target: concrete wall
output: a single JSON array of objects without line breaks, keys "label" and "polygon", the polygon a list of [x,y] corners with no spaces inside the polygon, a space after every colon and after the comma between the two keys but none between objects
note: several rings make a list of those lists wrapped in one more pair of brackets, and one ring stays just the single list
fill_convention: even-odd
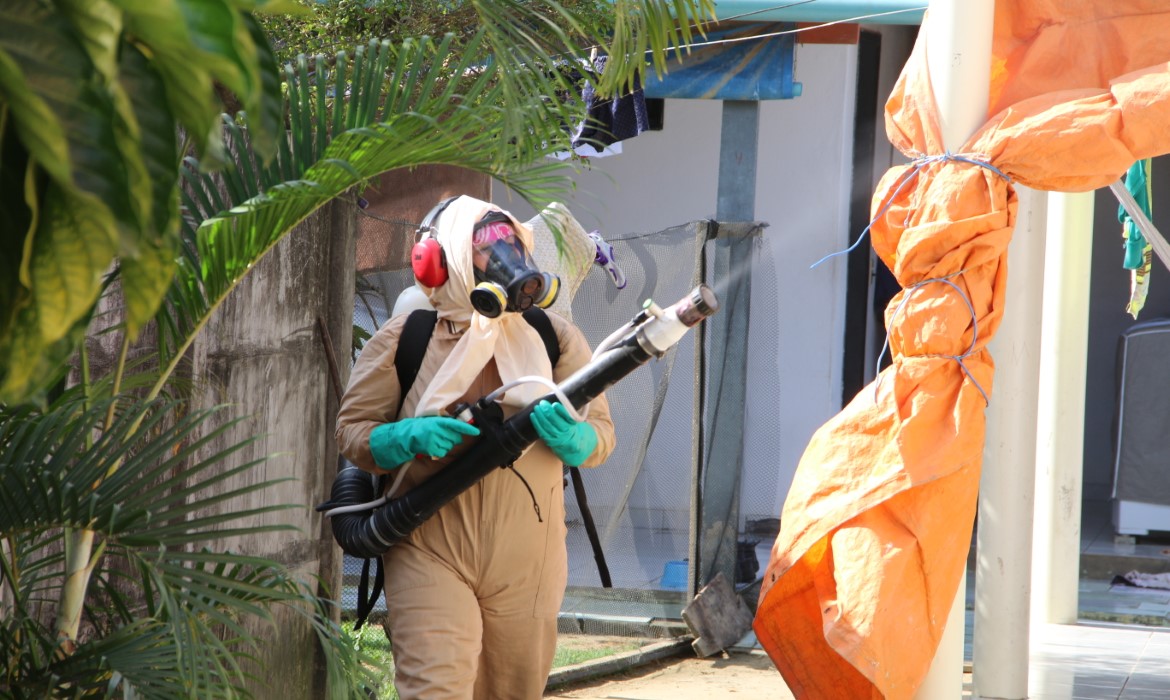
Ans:
[{"label": "concrete wall", "polygon": [[[339,591],[341,556],[324,521],[311,507],[327,498],[336,468],[336,447],[332,438],[337,406],[317,318],[324,319],[340,356],[341,382],[348,378],[353,301],[354,215],[351,204],[336,199],[283,239],[230,295],[192,347],[192,372],[202,407],[229,404],[219,420],[246,417],[201,452],[204,456],[251,437],[258,439],[223,462],[224,469],[268,457],[265,461],[231,480],[233,487],[277,478],[290,480],[220,506],[225,510],[289,504],[297,507],[256,517],[266,524],[288,523],[299,530],[274,532],[245,539],[226,538],[215,546],[279,560],[309,583],[318,576],[329,590]],[[275,629],[255,623],[267,643],[260,650],[266,670],[255,693],[262,698],[325,697],[324,690],[313,685],[321,679],[314,654],[318,644],[310,628],[289,612],[277,610]]]},{"label": "concrete wall", "polygon": [[491,182],[488,176],[472,171],[447,165],[424,165],[413,168],[401,168],[381,174],[362,195],[368,204],[363,212],[369,216],[360,216],[357,237],[357,271],[361,273],[398,269],[408,266],[417,226],[434,206],[445,198],[462,194],[486,200],[490,197]]}]

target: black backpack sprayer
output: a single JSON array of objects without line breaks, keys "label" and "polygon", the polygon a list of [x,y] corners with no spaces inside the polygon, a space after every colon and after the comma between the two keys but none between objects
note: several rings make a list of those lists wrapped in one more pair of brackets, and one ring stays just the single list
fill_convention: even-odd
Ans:
[{"label": "black backpack sprayer", "polygon": [[660,357],[683,337],[686,331],[717,311],[719,303],[710,287],[701,284],[684,298],[664,309],[648,300],[640,313],[599,345],[590,362],[559,384],[555,390],[505,420],[500,406],[490,394],[474,404],[457,407],[456,416],[473,422],[481,431],[470,448],[436,475],[400,497],[383,502],[375,501],[378,479],[352,466],[341,470],[333,483],[330,500],[316,507],[318,511],[330,511],[333,535],[345,553],[364,559],[379,558],[442,507],[497,468],[509,466],[539,437],[529,415],[540,400],[568,402],[573,408],[582,407],[649,360]]}]

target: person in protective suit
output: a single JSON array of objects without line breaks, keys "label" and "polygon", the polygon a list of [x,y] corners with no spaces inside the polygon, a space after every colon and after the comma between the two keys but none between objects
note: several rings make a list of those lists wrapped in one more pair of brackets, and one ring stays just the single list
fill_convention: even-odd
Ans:
[{"label": "person in protective suit", "polygon": [[[556,621],[567,579],[562,464],[589,467],[603,463],[614,447],[614,431],[604,394],[585,407],[585,420],[579,421],[561,403],[540,403],[531,418],[540,437],[510,469],[497,469],[452,500],[384,555],[387,623],[393,646],[396,688],[404,700],[450,698],[540,698],[543,692],[556,647]],[[530,229],[496,206],[463,195],[427,217],[423,238],[412,253],[415,275],[439,318],[413,385],[403,398],[393,362],[407,314],[390,319],[367,343],[355,365],[339,411],[336,435],[341,452],[362,470],[390,474],[391,496],[399,496],[428,479],[443,479],[443,467],[464,450],[479,430],[448,415],[454,405],[475,401],[515,380],[535,374],[558,383],[589,362],[592,353],[581,331],[556,313],[547,313],[562,352],[554,368],[539,333],[517,312],[532,306],[548,306],[556,295],[557,278],[535,269],[527,252],[534,248]],[[527,382],[508,387],[501,400],[507,417],[549,392],[548,386]]]}]

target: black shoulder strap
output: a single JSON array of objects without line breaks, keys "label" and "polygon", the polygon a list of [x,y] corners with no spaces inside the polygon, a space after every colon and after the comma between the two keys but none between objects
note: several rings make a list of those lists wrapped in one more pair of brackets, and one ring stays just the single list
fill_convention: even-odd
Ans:
[{"label": "black shoulder strap", "polygon": [[[432,309],[420,309],[411,312],[401,333],[395,359],[395,366],[400,386],[401,395],[400,404],[413,384],[418,373],[437,320],[437,312]],[[534,307],[523,312],[522,316],[539,334],[545,347],[551,365],[555,369],[561,354],[558,337],[547,315],[542,309]]]},{"label": "black shoulder strap", "polygon": [[[415,380],[437,321],[437,312],[433,309],[416,309],[409,314],[401,333],[395,357],[395,367],[400,386],[399,408]],[[354,629],[358,630],[363,626],[383,593],[384,568],[381,556],[364,559],[358,589],[358,597]],[[369,577],[371,564],[374,568],[374,579],[371,587]],[[383,477],[379,477],[378,492],[384,489]]]},{"label": "black shoulder strap", "polygon": [[424,357],[437,320],[437,311],[433,309],[418,309],[411,312],[400,335],[395,357],[395,367],[400,386],[400,406],[414,382]]},{"label": "black shoulder strap", "polygon": [[561,353],[559,342],[552,324],[544,310],[537,307],[531,307],[522,313],[523,318],[537,331],[543,342],[551,364],[554,370],[558,363]]}]

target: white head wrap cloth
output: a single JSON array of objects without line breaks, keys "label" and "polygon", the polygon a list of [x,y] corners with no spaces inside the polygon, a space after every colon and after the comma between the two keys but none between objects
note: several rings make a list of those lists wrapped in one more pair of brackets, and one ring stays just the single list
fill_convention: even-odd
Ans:
[{"label": "white head wrap cloth", "polygon": [[[423,393],[415,410],[415,416],[439,414],[449,405],[461,398],[473,381],[493,357],[503,384],[525,376],[539,375],[552,380],[552,369],[541,337],[519,314],[506,312],[493,320],[474,311],[469,296],[475,285],[471,238],[473,226],[489,211],[504,211],[495,205],[462,195],[446,207],[438,218],[438,230],[430,236],[438,240],[445,253],[449,279],[444,285],[435,288],[423,287],[440,319],[468,327]],[[548,388],[536,383],[524,383],[508,390],[500,402],[515,407],[522,407],[549,392]],[[518,238],[529,252],[534,248],[532,231],[505,211],[512,221]]]}]

